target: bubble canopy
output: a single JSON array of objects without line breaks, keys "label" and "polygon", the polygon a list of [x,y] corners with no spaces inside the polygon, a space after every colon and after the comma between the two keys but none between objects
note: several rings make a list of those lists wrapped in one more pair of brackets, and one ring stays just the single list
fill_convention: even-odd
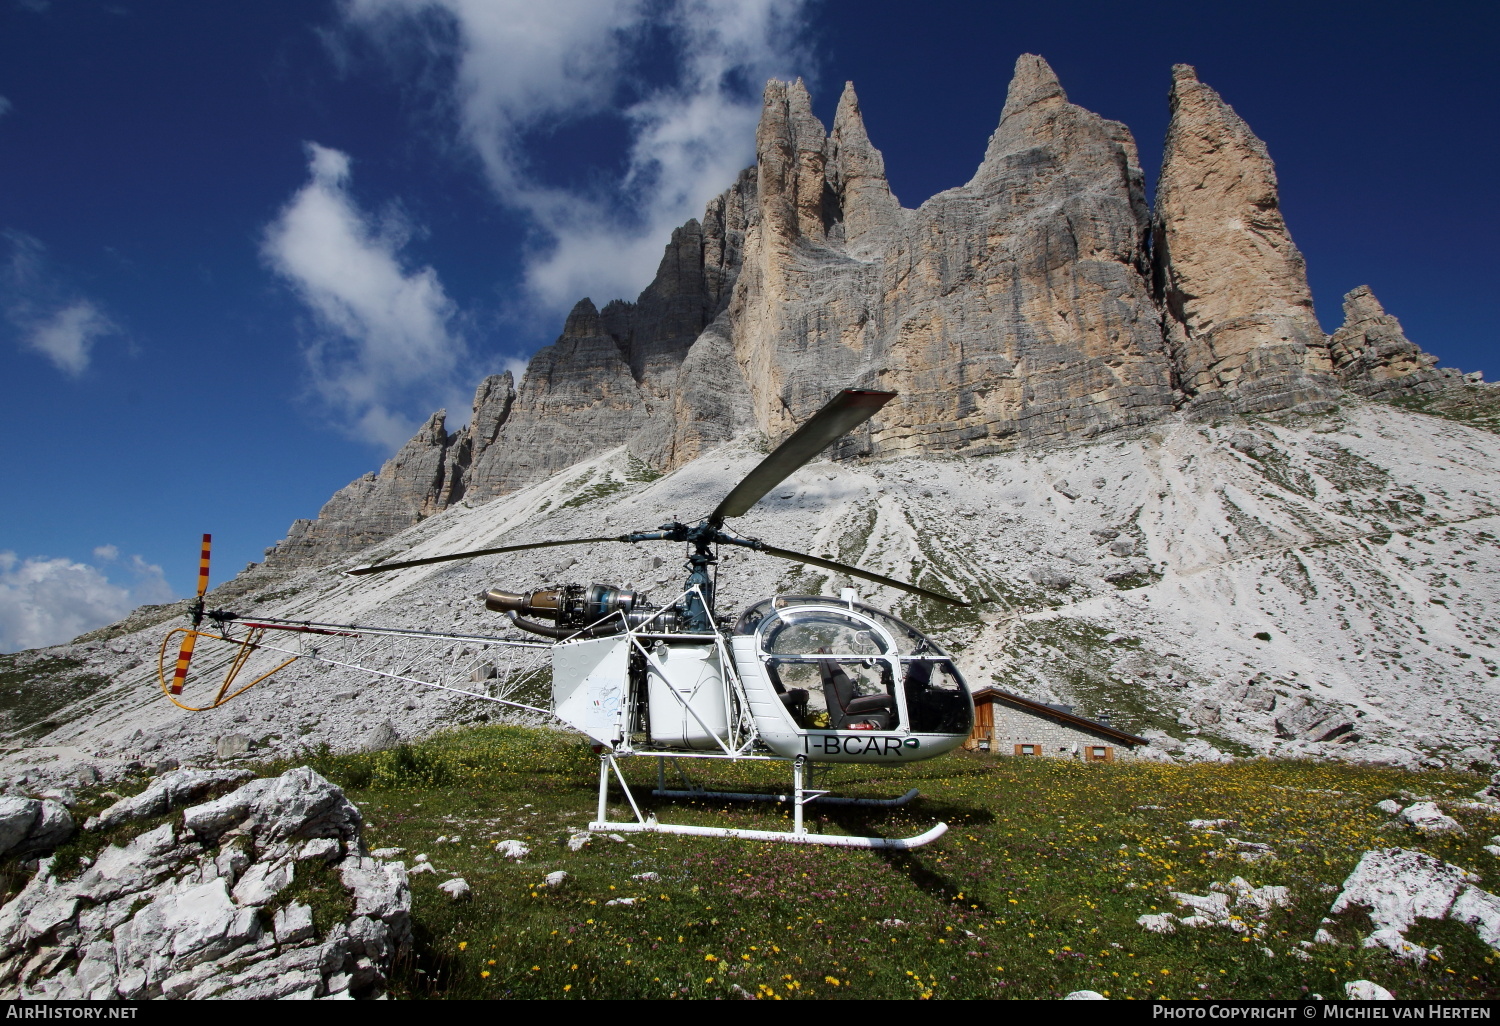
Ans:
[{"label": "bubble canopy", "polygon": [[968,688],[946,651],[918,630],[883,611],[863,604],[829,597],[790,595],[763,600],[745,610],[735,627],[735,635],[752,637],[766,678],[800,730],[810,733],[849,730],[960,737],[969,735],[974,711]]},{"label": "bubble canopy", "polygon": [[[747,608],[741,615],[733,632],[738,635],[760,634],[762,651],[790,655],[822,652],[860,657],[893,656],[908,658],[949,659],[948,655],[937,643],[906,623],[875,607],[824,596],[784,595],[762,600]],[[881,630],[870,631],[870,620]]]}]

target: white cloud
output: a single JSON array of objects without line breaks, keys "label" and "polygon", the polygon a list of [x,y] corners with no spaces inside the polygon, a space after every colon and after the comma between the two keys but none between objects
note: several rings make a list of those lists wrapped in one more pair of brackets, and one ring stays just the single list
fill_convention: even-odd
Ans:
[{"label": "white cloud", "polygon": [[266,260],[294,289],[315,315],[319,327],[306,352],[315,392],[326,402],[333,417],[357,436],[392,449],[407,441],[419,420],[441,403],[461,417],[468,409],[456,380],[468,347],[453,325],[456,310],[432,267],[411,268],[400,255],[411,229],[394,218],[377,219],[359,209],[349,192],[350,158],[342,152],[310,142],[307,147],[310,178],[266,229],[262,250]]},{"label": "white cloud", "polygon": [[[793,75],[811,62],[798,40],[805,0],[550,0],[348,0],[346,15],[388,47],[404,47],[419,39],[439,61],[453,61],[451,94],[461,133],[480,157],[498,197],[529,215],[543,240],[529,258],[525,285],[547,312],[564,309],[585,294],[602,301],[633,296],[650,281],[672,228],[701,215],[706,201],[730,185],[738,171],[752,163],[761,84],[769,77]],[[556,127],[603,111],[622,116],[632,135],[623,173],[605,186],[587,191],[544,182],[535,165],[539,145]],[[642,90],[635,64],[645,60],[676,70],[670,83]],[[413,24],[431,31],[412,33]],[[671,52],[659,50],[664,37]]]},{"label": "white cloud", "polygon": [[0,294],[3,298],[6,318],[18,334],[22,345],[45,355],[60,371],[73,376],[81,375],[88,367],[95,342],[101,338],[120,333],[120,329],[95,302],[70,291],[46,255],[46,248],[38,239],[21,232],[8,230],[0,234],[9,247],[9,257],[0,273]]},{"label": "white cloud", "polygon": [[[129,587],[114,583],[95,566],[63,559],[18,558],[14,552],[0,550],[0,653],[59,644],[123,617],[138,605],[171,601],[174,597],[163,576],[161,568],[133,555],[126,565],[133,579]],[[118,549],[110,544],[94,550],[97,557],[112,562],[118,559]]]},{"label": "white cloud", "polygon": [[114,324],[89,300],[81,299],[73,302],[30,326],[22,338],[27,346],[45,355],[58,369],[74,376],[80,375],[87,368],[94,341],[116,331]]},{"label": "white cloud", "polygon": [[512,375],[513,382],[518,386],[523,378],[529,361],[525,359],[515,358],[507,358],[500,369],[501,373],[508,372]]},{"label": "white cloud", "polygon": [[93,551],[95,558],[105,562],[111,562],[119,559],[119,551],[117,547],[111,544],[96,547]]}]

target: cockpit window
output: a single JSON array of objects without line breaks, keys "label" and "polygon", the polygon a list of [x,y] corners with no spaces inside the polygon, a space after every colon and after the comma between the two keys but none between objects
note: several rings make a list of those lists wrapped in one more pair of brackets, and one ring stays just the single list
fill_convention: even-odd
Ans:
[{"label": "cockpit window", "polygon": [[848,659],[770,659],[766,663],[768,673],[784,704],[800,728],[807,729],[859,730],[893,730],[899,725],[891,664],[885,659],[852,660]]}]

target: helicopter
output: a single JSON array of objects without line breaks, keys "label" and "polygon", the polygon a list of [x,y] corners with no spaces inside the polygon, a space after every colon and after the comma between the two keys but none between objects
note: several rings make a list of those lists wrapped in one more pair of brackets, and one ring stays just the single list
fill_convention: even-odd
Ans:
[{"label": "helicopter", "polygon": [[[809,832],[803,810],[811,803],[896,808],[918,796],[916,788],[892,799],[836,797],[814,785],[817,764],[915,762],[943,755],[969,739],[974,715],[972,695],[954,660],[936,641],[891,614],[860,601],[851,587],[838,596],[776,595],[753,603],[737,614],[719,614],[714,603],[719,547],[738,547],[844,574],[953,606],[969,606],[968,601],[846,564],[774,546],[727,530],[726,521],[743,515],[782,481],[885,406],[897,393],[846,388],[754,467],[705,518],[694,524],[672,522],[623,535],[530,542],[352,567],[341,573],[359,578],[439,563],[551,547],[586,544],[672,542],[686,545],[686,582],[673,600],[655,605],[640,591],[604,584],[568,584],[522,592],[493,587],[481,594],[483,604],[526,635],[546,641],[250,616],[205,608],[210,536],[204,536],[196,601],[190,607],[191,628],[176,628],[163,639],[157,675],[169,700],[193,712],[221,705],[302,658],[465,694],[551,717],[588,738],[599,760],[597,811],[589,831],[664,833],[903,851],[925,845],[947,832],[941,822],[913,838],[861,837]],[[550,702],[546,708],[466,688],[441,655],[425,664],[379,666],[370,658],[370,641],[459,644],[466,655],[498,648],[546,649],[551,660]],[[657,758],[656,797],[791,803],[792,830],[780,831],[665,823],[642,812],[618,762],[639,755]],[[764,760],[790,763],[793,785],[787,794],[734,793],[667,786],[668,759]],[[225,679],[208,705],[192,706],[180,697],[199,637],[232,643]],[[252,654],[286,658],[245,684],[237,683]],[[610,819],[611,780],[617,783],[633,819]],[[171,681],[166,672],[170,641],[182,635]]]}]

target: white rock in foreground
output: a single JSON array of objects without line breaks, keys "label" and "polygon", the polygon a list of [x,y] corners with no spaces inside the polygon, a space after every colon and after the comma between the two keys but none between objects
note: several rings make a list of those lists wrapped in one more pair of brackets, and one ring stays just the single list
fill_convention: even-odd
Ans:
[{"label": "white rock in foreground", "polygon": [[1403,933],[1419,919],[1448,919],[1470,925],[1487,945],[1500,951],[1500,898],[1473,885],[1479,879],[1465,870],[1420,851],[1394,848],[1368,851],[1344,883],[1329,912],[1333,916],[1354,907],[1366,908],[1376,930],[1363,941],[1365,947],[1384,947],[1401,958],[1419,960],[1427,956],[1427,948],[1407,941]]},{"label": "white rock in foreground", "polygon": [[247,770],[214,770],[180,769],[160,775],[140,794],[120,800],[86,822],[85,829],[91,831],[111,828],[121,823],[136,819],[160,815],[202,797],[215,787],[244,782],[254,776]]},{"label": "white rock in foreground", "polygon": [[1466,831],[1458,822],[1441,811],[1435,802],[1426,801],[1411,805],[1401,812],[1399,818],[1413,827],[1421,833],[1431,836],[1438,836],[1446,834],[1466,835]]},{"label": "white rock in foreground", "polygon": [[1348,1000],[1394,1000],[1393,995],[1386,989],[1370,981],[1364,980],[1358,980],[1345,983],[1345,992]]},{"label": "white rock in foreground", "polygon": [[[182,828],[170,821],[137,836],[126,846],[109,845],[73,879],[59,879],[49,858],[14,899],[0,909],[0,999],[81,1000],[144,1000],[158,998],[301,998],[379,995],[395,954],[409,943],[411,894],[403,866],[342,853],[359,849],[359,814],[338,788],[305,766],[276,778],[253,780],[222,798],[185,810]],[[300,871],[314,872],[315,859],[336,864],[355,904],[353,916],[317,937],[309,905],[278,900]],[[203,777],[165,775],[143,796],[111,806],[109,825],[161,814],[180,794],[201,788]]]},{"label": "white rock in foreground", "polygon": [[1181,908],[1192,910],[1192,914],[1181,918],[1173,913],[1148,914],[1137,917],[1137,923],[1148,931],[1163,934],[1174,934],[1179,927],[1193,928],[1224,927],[1238,933],[1260,937],[1266,933],[1265,919],[1273,909],[1291,905],[1287,887],[1268,885],[1256,888],[1242,877],[1236,876],[1226,884],[1211,883],[1209,894],[1200,895],[1183,892],[1171,892],[1171,896]]},{"label": "white rock in foreground", "polygon": [[472,895],[471,888],[463,878],[455,877],[439,885],[439,889],[449,896],[454,901],[468,900]]}]

